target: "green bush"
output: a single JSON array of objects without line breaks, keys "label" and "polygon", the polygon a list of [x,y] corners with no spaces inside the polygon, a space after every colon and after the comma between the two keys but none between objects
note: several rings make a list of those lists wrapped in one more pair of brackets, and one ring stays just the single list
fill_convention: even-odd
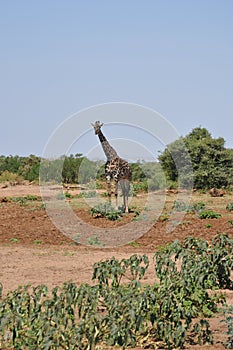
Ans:
[{"label": "green bush", "polygon": [[189,205],[187,203],[180,201],[175,201],[174,204],[173,209],[174,207],[174,210],[179,212],[184,211],[188,211]]},{"label": "green bush", "polygon": [[201,189],[229,187],[232,186],[233,176],[232,164],[233,160],[233,150],[224,147],[225,142],[223,138],[213,138],[206,128],[196,127],[189,134],[184,137],[181,137],[168,145],[164,151],[159,155],[159,160],[168,180],[172,182],[180,183],[181,187],[192,188],[192,180],[193,178],[194,188]]},{"label": "green bush", "polygon": [[226,345],[227,350],[228,349],[233,349],[233,307],[232,305],[228,305],[230,306],[225,307],[224,311],[225,319],[220,321],[226,323],[227,329],[228,329],[227,333],[228,337]]},{"label": "green bush", "polygon": [[63,194],[66,196],[64,197],[69,199],[73,198],[73,195],[67,191]]},{"label": "green bush", "polygon": [[201,219],[211,219],[220,218],[221,216],[221,214],[216,212],[212,210],[202,210],[204,211],[200,211],[198,214],[198,217]]},{"label": "green bush", "polygon": [[190,205],[185,202],[181,201],[175,201],[173,206],[174,210],[179,211],[185,211],[190,213],[195,212],[199,212],[205,209],[205,204],[202,202],[200,202],[194,203]]},{"label": "green bush", "polygon": [[93,198],[97,196],[97,192],[95,191],[84,191],[86,192],[81,192],[76,196],[79,198]]},{"label": "green bush", "polygon": [[23,181],[22,175],[21,177],[19,174],[8,172],[10,171],[6,170],[5,171],[1,173],[0,178],[0,183],[3,182],[10,182],[8,183],[13,184],[18,183]]},{"label": "green bush", "polygon": [[[183,243],[177,240],[160,250],[156,254],[156,270],[157,274],[161,279],[165,279],[170,276],[181,276],[187,283],[187,287],[189,283],[195,288],[199,288],[203,289],[210,288],[232,288],[231,272],[233,271],[233,239],[223,233],[222,235],[215,236],[211,243],[201,239],[197,239],[190,237],[184,239]],[[176,261],[182,260],[182,267],[180,273],[177,269]]]},{"label": "green bush", "polygon": [[135,182],[132,184],[131,195],[136,195],[141,192],[147,192],[148,190],[148,185],[147,181],[143,181],[139,182]]},{"label": "green bush", "polygon": [[96,206],[90,209],[89,212],[93,217],[105,217],[110,220],[114,221],[116,220],[120,220],[122,215],[122,211],[121,210],[117,210],[108,202],[104,202],[106,203],[99,204]]},{"label": "green bush", "polygon": [[199,212],[204,210],[205,208],[205,203],[201,202],[196,202],[189,206],[188,211],[189,212]]},{"label": "green bush", "polygon": [[226,210],[231,211],[233,211],[233,202],[229,203],[226,207]]}]

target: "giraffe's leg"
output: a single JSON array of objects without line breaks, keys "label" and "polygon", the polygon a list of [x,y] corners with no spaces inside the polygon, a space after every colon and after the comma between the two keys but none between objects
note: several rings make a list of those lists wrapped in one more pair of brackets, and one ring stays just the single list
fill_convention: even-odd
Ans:
[{"label": "giraffe's leg", "polygon": [[109,203],[111,203],[111,176],[107,174],[106,177],[106,182],[107,186],[108,196]]},{"label": "giraffe's leg", "polygon": [[128,213],[128,199],[127,195],[128,197],[127,186],[127,181],[126,179],[122,179],[120,182],[123,196],[123,208],[125,209],[123,209],[125,213]]},{"label": "giraffe's leg", "polygon": [[128,213],[129,212],[128,203],[128,194],[125,194],[124,196],[124,200],[125,204],[124,205],[125,209],[125,213]]},{"label": "giraffe's leg", "polygon": [[123,194],[124,204],[124,209],[125,213],[128,213],[129,212],[128,203],[128,198],[130,187],[130,182],[126,179],[124,179],[122,185]]},{"label": "giraffe's leg", "polygon": [[126,200],[125,191],[123,191],[123,202],[124,212],[127,213],[126,208]]},{"label": "giraffe's leg", "polygon": [[118,209],[118,182],[119,181],[115,180],[115,201],[116,209]]},{"label": "giraffe's leg", "polygon": [[108,198],[110,204],[111,202],[111,182],[109,182],[111,181],[107,182]]}]

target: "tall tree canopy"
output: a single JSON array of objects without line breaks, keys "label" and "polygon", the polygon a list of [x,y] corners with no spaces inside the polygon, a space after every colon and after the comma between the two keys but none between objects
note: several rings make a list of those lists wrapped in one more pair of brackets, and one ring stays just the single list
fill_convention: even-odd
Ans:
[{"label": "tall tree canopy", "polygon": [[[200,189],[205,189],[213,187],[227,187],[233,185],[233,150],[224,147],[225,141],[223,138],[213,138],[206,128],[198,127],[192,130],[187,136],[182,137],[168,145],[164,151],[159,157],[159,159],[168,179],[174,182],[179,181],[178,177],[180,176],[184,178],[183,184],[188,183],[188,179],[192,177],[190,170],[186,171],[188,159],[187,158],[189,154],[192,163],[193,173],[194,187]],[[181,170],[180,175],[177,169]]]}]

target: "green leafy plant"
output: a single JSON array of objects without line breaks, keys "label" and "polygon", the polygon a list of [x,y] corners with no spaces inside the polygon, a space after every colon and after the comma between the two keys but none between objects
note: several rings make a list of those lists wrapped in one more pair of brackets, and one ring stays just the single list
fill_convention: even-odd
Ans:
[{"label": "green leafy plant", "polygon": [[212,210],[202,210],[204,211],[200,211],[198,214],[198,217],[201,219],[213,219],[217,218],[216,219],[221,217],[221,214],[216,212]]},{"label": "green leafy plant", "polygon": [[40,245],[43,244],[43,241],[41,240],[35,240],[32,242],[36,245]]},{"label": "green leafy plant", "polygon": [[199,212],[204,210],[205,208],[205,203],[201,202],[197,202],[192,204],[191,204],[188,209],[188,212]]},{"label": "green leafy plant", "polygon": [[169,220],[169,216],[166,212],[165,214],[161,215],[159,219],[159,220],[163,222]]},{"label": "green leafy plant", "polygon": [[94,236],[90,236],[88,239],[88,244],[91,245],[98,246],[102,246],[104,245],[99,239],[97,236],[98,235],[92,235]]},{"label": "green leafy plant", "polygon": [[26,196],[22,196],[10,197],[10,200],[11,202],[19,204],[20,206],[24,206],[28,205],[28,202],[38,201],[41,200],[41,197],[36,195],[30,195],[30,194]]},{"label": "green leafy plant", "polygon": [[15,203],[20,204],[18,205],[23,206],[27,205],[27,199],[24,197],[11,197],[10,200]]},{"label": "green leafy plant", "polygon": [[174,210],[180,212],[178,211],[183,211],[191,213],[195,212],[197,213],[204,210],[205,208],[205,203],[201,202],[197,202],[192,204],[187,204],[186,202],[180,201],[175,201],[173,206]]},{"label": "green leafy plant", "polygon": [[133,241],[127,244],[130,246],[136,248],[140,247],[140,245],[137,241]]},{"label": "green leafy plant", "polygon": [[[231,272],[233,271],[233,239],[225,234],[218,234],[210,243],[204,240],[190,237],[184,239],[183,243],[177,240],[160,250],[156,254],[156,272],[161,279],[165,279],[169,276],[182,276],[187,282],[194,286],[199,286],[202,288],[232,288]],[[176,261],[180,259],[182,262],[181,271],[177,270]]]},{"label": "green leafy plant", "polygon": [[84,191],[86,192],[82,192],[77,195],[78,198],[93,198],[97,196],[97,192],[95,191]]},{"label": "green leafy plant", "polygon": [[115,221],[116,220],[120,220],[122,215],[122,212],[123,211],[114,209],[112,205],[110,203],[106,202],[105,203],[99,204],[96,206],[90,209],[89,212],[92,216],[96,218],[101,217],[106,217],[107,219]]},{"label": "green leafy plant", "polygon": [[182,211],[187,211],[189,207],[187,203],[180,201],[175,201],[173,206],[174,210],[179,212]]},{"label": "green leafy plant", "polygon": [[64,197],[69,199],[73,198],[73,195],[67,191],[63,194],[66,196]]},{"label": "green leafy plant", "polygon": [[226,207],[226,210],[231,211],[233,211],[233,202],[229,203]]},{"label": "green leafy plant", "polygon": [[148,192],[148,183],[145,179],[144,181],[138,182],[134,182],[131,187],[130,194],[130,196],[136,196],[138,193],[143,192]]},{"label": "green leafy plant", "polygon": [[[182,242],[177,240],[157,251],[154,258],[155,272],[155,282],[151,285],[146,285],[142,283],[149,265],[148,256],[135,254],[125,259],[119,260],[114,257],[97,263],[93,266],[92,284],[82,284],[78,286],[70,281],[50,290],[44,285],[34,287],[22,286],[1,298],[2,288],[0,283],[0,348],[51,350],[65,349],[74,350],[93,350],[98,346],[104,347],[119,346],[123,348],[140,346],[149,347],[151,343],[167,349],[182,348],[186,341],[202,344],[213,343],[212,333],[209,324],[205,318],[210,316],[217,311],[224,298],[221,294],[209,293],[209,288],[231,288],[233,239],[225,235],[218,235],[210,243],[202,239],[187,238]],[[228,348],[232,343],[232,321],[229,309],[226,318],[229,333]],[[201,321],[196,322],[197,316]]]},{"label": "green leafy plant", "polygon": [[24,197],[24,198],[29,201],[37,201],[41,199],[42,198],[36,195],[30,195],[30,194]]},{"label": "green leafy plant", "polygon": [[206,320],[201,319],[200,322],[194,324],[193,329],[191,334],[192,338],[197,338],[197,342],[201,345],[208,344],[213,344],[213,336],[211,331],[210,328],[209,322]]},{"label": "green leafy plant", "polygon": [[224,311],[225,319],[220,322],[222,322],[226,323],[228,331],[227,329],[227,332],[228,337],[227,341],[226,346],[228,349],[233,349],[233,306],[231,305],[224,307]]},{"label": "green leafy plant", "polygon": [[40,205],[39,209],[45,210],[46,208],[46,203],[44,203]]},{"label": "green leafy plant", "polygon": [[10,242],[14,243],[18,243],[19,242],[19,238],[13,237],[11,239],[10,237]]}]

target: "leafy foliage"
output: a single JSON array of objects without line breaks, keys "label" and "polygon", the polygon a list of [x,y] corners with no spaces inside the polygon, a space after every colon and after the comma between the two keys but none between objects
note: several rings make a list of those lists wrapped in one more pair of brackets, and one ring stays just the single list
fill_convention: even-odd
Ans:
[{"label": "leafy foliage", "polygon": [[13,185],[21,182],[23,179],[22,177],[15,173],[12,173],[7,170],[6,170],[2,172],[0,176],[0,183],[3,182],[8,182]]},{"label": "leafy foliage", "polygon": [[79,192],[81,193],[76,196],[79,198],[92,198],[97,196],[97,192],[95,191],[85,191],[83,192]]},{"label": "leafy foliage", "polygon": [[233,211],[233,202],[229,203],[226,207],[226,210],[231,211]]},{"label": "leafy foliage", "polygon": [[216,212],[212,210],[202,210],[204,211],[200,211],[198,215],[199,218],[202,219],[213,219],[217,218],[216,219],[221,217],[221,214]]},{"label": "leafy foliage", "polygon": [[178,212],[183,211],[188,211],[188,209],[189,205],[186,203],[182,201],[176,201],[175,200],[174,205],[173,207],[175,211],[180,211]]},{"label": "leafy foliage", "polygon": [[185,202],[181,201],[175,201],[173,207],[175,211],[182,211],[189,212],[193,213],[194,212],[198,213],[199,212],[205,208],[205,204],[202,202],[200,202],[194,203],[190,205]]},{"label": "leafy foliage", "polygon": [[[225,235],[217,235],[211,244],[203,240],[188,238],[183,242],[176,241],[159,250],[155,255],[155,271],[158,282],[150,286],[141,284],[149,265],[149,258],[145,255],[133,255],[127,259],[118,260],[113,257],[107,260],[96,263],[93,270],[93,285],[83,284],[79,286],[71,282],[66,283],[61,287],[55,287],[50,292],[46,286],[28,287],[20,287],[3,298],[0,303],[0,348],[13,347],[17,349],[47,350],[64,349],[92,349],[96,346],[109,346],[134,347],[139,345],[147,347],[158,342],[169,349],[181,348],[187,340],[187,332],[190,340],[201,344],[213,342],[212,333],[208,321],[203,318],[208,317],[217,311],[218,303],[224,300],[223,296],[207,292],[207,288],[225,288],[232,287],[230,276],[232,269],[233,240]],[[232,323],[228,317],[229,341],[231,345]],[[200,321],[196,322],[196,316],[200,316]],[[180,261],[181,268],[176,264]]]},{"label": "leafy foliage", "polygon": [[225,319],[221,321],[224,322],[225,322],[227,326],[228,330],[227,332],[228,336],[226,347],[229,349],[233,349],[233,306],[231,305],[230,305],[226,307],[224,311],[225,317]]},{"label": "leafy foliage", "polygon": [[105,217],[110,220],[114,221],[116,220],[120,220],[121,217],[123,212],[120,210],[116,210],[109,202],[105,202],[97,205],[89,210],[90,214],[96,218],[101,217]]},{"label": "leafy foliage", "polygon": [[145,181],[139,182],[135,182],[131,185],[134,185],[131,187],[130,194],[131,195],[135,196],[136,195],[140,192],[147,192],[148,190],[148,185],[147,181],[143,180]]},{"label": "leafy foliage", "polygon": [[96,164],[85,157],[78,153],[79,154],[64,157],[64,161],[62,171],[62,181],[65,183],[86,183],[90,181],[94,176],[96,172]]},{"label": "leafy foliage", "polygon": [[[191,284],[195,288],[232,288],[232,281],[230,276],[233,269],[233,239],[224,234],[215,236],[210,245],[207,241],[201,239],[197,239],[190,237],[185,239],[183,243],[177,240],[167,246],[163,250],[156,252],[156,272],[160,278],[167,278],[167,276],[182,276],[187,283],[187,285]],[[179,271],[175,262],[179,260],[182,261],[181,271]]]},{"label": "leafy foliage", "polygon": [[195,212],[199,213],[198,212],[205,209],[205,203],[201,202],[196,202],[189,206],[188,211],[191,212]]},{"label": "leafy foliage", "polygon": [[20,204],[22,206],[24,206],[28,204],[28,202],[40,201],[42,199],[39,196],[35,195],[26,195],[28,196],[23,196],[9,197],[9,200],[12,202]]},{"label": "leafy foliage", "polygon": [[[31,181],[38,180],[39,176],[40,157],[34,156],[36,155],[31,155],[28,157],[23,157],[15,156],[9,155],[11,156],[0,156],[0,175],[2,176],[3,174],[7,175],[7,171],[9,176],[10,173],[11,175],[11,179],[13,175],[17,178],[23,179]],[[7,177],[5,181],[10,181],[12,180],[7,179]],[[2,179],[3,180],[4,176]]]},{"label": "leafy foliage", "polygon": [[93,235],[94,236],[90,236],[88,239],[88,243],[89,245],[98,246],[104,246],[104,242],[103,244],[99,239],[97,235]]},{"label": "leafy foliage", "polygon": [[[167,176],[170,181],[177,181],[179,175],[181,184],[184,188],[188,180],[188,179],[192,177],[191,169],[186,167],[188,163],[187,154],[184,147],[186,147],[191,158],[194,177],[194,184],[195,188],[202,189],[212,188],[214,187],[218,188],[230,186],[233,184],[233,172],[232,168],[233,154],[233,150],[224,148],[224,138],[218,138],[216,139],[212,138],[210,133],[204,128],[199,127],[193,129],[188,135],[177,140],[170,144],[159,157],[162,166]],[[177,164],[181,170],[180,175],[178,172],[176,164]]]}]

